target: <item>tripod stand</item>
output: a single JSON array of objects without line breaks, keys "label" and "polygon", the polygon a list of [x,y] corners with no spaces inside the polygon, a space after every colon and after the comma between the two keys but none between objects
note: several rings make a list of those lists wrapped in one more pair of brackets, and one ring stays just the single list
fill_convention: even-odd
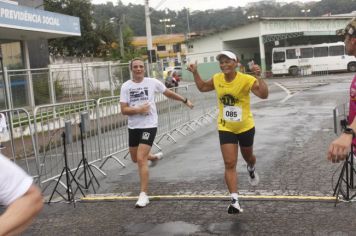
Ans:
[{"label": "tripod stand", "polygon": [[[80,130],[82,157],[81,161],[80,161],[76,170],[74,174],[75,177],[81,165],[83,165],[83,173],[82,173],[84,176],[84,185],[85,186],[81,185],[84,189],[88,190],[91,184],[94,192],[95,193],[96,193],[95,186],[94,188],[94,183],[92,180],[94,179],[96,183],[98,186],[99,187],[100,185],[96,177],[95,176],[93,171],[85,156],[84,143],[84,134],[85,126],[83,120],[84,120],[82,117],[82,122],[79,124]],[[89,180],[88,182],[88,178],[89,176]]]},{"label": "tripod stand", "polygon": [[[356,170],[354,166],[354,155],[353,150],[354,148],[352,144],[352,146],[348,156],[346,160],[345,160],[336,185],[334,189],[334,193],[333,196],[336,196],[335,207],[338,200],[338,197],[340,193],[344,200],[349,201],[353,199],[356,195],[356,193],[355,192],[352,196],[350,190],[351,190],[355,189],[354,182],[354,175],[356,172]],[[342,185],[345,184],[344,186]]]},{"label": "tripod stand", "polygon": [[[73,202],[75,207],[75,201],[74,196],[75,198],[75,194],[73,191],[72,185],[71,185],[73,181],[77,184],[77,187],[85,198],[85,195],[80,186],[80,185],[75,178],[75,175],[73,175],[68,166],[67,154],[66,143],[66,133],[64,132],[63,131],[62,136],[64,151],[64,167],[58,179],[54,189],[48,202],[49,205],[55,192],[56,192],[65,200],[69,202]],[[61,178],[65,173],[66,177],[67,189],[66,187],[67,198],[58,191],[57,192],[58,183],[59,185]]]}]

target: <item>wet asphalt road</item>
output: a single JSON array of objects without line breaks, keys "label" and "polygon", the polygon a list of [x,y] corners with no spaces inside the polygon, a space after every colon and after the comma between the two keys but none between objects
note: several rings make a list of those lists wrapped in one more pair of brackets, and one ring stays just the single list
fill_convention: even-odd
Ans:
[{"label": "wet asphalt road", "polygon": [[[150,169],[150,196],[163,195],[176,195],[177,199],[163,200],[152,200],[150,205],[142,209],[134,208],[135,200],[125,200],[77,202],[74,209],[73,204],[56,203],[46,207],[24,235],[356,235],[356,205],[352,203],[340,203],[335,207],[334,202],[318,200],[270,200],[252,199],[241,200],[245,212],[238,215],[228,215],[226,209],[229,202],[225,199],[198,199],[188,200],[180,199],[179,195],[228,195],[223,177],[223,165],[214,121],[186,137],[177,137],[178,143],[172,144],[166,139],[162,145],[165,156],[156,166]],[[281,79],[267,80],[270,87],[270,96],[268,100],[252,99],[252,108],[256,123],[255,152],[257,159],[257,169],[261,178],[260,184],[256,187],[251,187],[247,180],[246,163],[239,157],[238,169],[239,175],[239,194],[245,196],[253,195],[304,196],[332,196],[332,189],[340,170],[340,164],[331,164],[326,161],[326,150],[331,140],[336,137],[333,131],[332,109],[338,104],[347,102],[348,87],[353,74],[334,74],[326,78],[290,79]],[[123,168],[111,159],[103,168],[108,173],[108,177],[104,178],[98,175],[101,184],[100,193],[111,193],[122,196],[137,196],[139,191],[138,177],[136,167],[127,159],[123,159],[127,166]]]}]

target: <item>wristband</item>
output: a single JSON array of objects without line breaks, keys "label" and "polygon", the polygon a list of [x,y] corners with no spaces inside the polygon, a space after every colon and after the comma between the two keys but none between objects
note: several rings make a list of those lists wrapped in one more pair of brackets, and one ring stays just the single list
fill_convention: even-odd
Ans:
[{"label": "wristband", "polygon": [[184,98],[186,99],[182,102],[185,104],[188,102],[188,98]]},{"label": "wristband", "polygon": [[353,131],[354,130],[348,127],[346,128],[344,128],[346,129],[342,132],[346,134],[351,134],[353,139],[354,137],[355,139],[355,132]]}]

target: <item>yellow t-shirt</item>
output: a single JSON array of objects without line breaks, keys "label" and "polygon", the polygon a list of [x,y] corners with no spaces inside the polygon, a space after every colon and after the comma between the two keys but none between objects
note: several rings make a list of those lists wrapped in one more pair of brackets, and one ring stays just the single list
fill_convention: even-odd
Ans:
[{"label": "yellow t-shirt", "polygon": [[213,76],[213,81],[214,85],[217,95],[219,111],[218,120],[218,131],[229,131],[238,134],[246,131],[254,127],[254,121],[253,116],[250,110],[250,92],[253,85],[256,80],[256,78],[252,76],[238,72],[234,80],[230,82],[225,81],[224,74],[222,73],[218,73]]}]

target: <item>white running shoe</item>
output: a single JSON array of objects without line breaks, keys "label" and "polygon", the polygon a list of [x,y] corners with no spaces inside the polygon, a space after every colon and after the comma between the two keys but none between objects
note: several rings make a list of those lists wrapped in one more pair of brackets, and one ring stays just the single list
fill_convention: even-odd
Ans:
[{"label": "white running shoe", "polygon": [[142,208],[149,204],[149,199],[145,192],[141,192],[138,198],[138,200],[135,205],[137,209],[138,208]]},{"label": "white running shoe", "polygon": [[228,207],[228,214],[235,214],[242,213],[243,211],[243,210],[240,205],[238,200],[233,198],[232,197],[231,203]]},{"label": "white running shoe", "polygon": [[247,166],[247,170],[249,174],[249,179],[248,179],[251,186],[257,186],[259,183],[259,176],[255,169],[255,167],[250,167],[248,164]]},{"label": "white running shoe", "polygon": [[155,160],[151,160],[150,167],[153,167],[157,165],[158,161],[162,159],[163,157],[163,153],[161,152],[159,152],[153,155],[157,158]]}]

